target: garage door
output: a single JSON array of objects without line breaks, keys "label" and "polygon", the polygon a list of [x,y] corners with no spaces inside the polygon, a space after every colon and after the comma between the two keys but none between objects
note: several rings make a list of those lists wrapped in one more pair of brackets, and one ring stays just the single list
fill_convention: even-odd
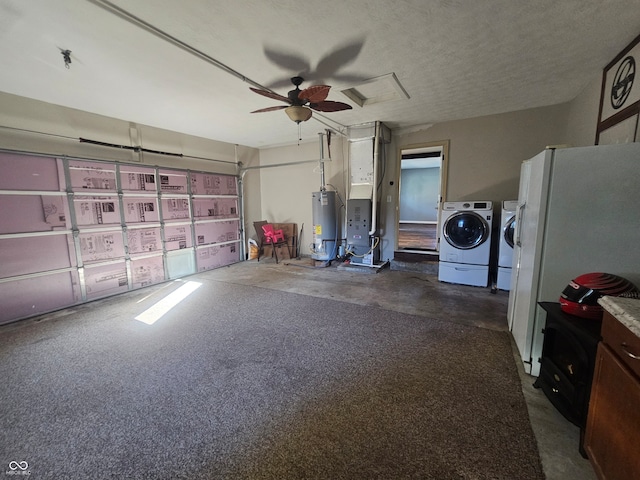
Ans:
[{"label": "garage door", "polygon": [[239,202],[236,176],[117,163],[0,152],[0,306],[0,324],[44,313],[76,304],[238,262],[240,258],[240,237]]}]

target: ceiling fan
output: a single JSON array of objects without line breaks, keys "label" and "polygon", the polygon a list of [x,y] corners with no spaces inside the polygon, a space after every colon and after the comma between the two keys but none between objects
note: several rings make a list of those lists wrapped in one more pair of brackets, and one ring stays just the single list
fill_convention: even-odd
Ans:
[{"label": "ceiling fan", "polygon": [[261,95],[287,103],[287,105],[269,107],[250,112],[253,113],[260,113],[284,109],[290,119],[298,124],[303,121],[307,121],[312,115],[312,110],[323,112],[332,112],[350,109],[353,107],[345,103],[326,100],[331,87],[326,85],[316,85],[300,90],[299,86],[305,80],[299,76],[291,77],[291,82],[296,88],[288,92],[287,97],[278,94],[271,91],[249,87],[252,91]]}]

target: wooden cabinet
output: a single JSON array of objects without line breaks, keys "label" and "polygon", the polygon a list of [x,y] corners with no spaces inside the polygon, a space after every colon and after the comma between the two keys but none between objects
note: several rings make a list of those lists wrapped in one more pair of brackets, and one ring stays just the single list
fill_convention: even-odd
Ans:
[{"label": "wooden cabinet", "polygon": [[602,340],[598,348],[587,423],[585,444],[587,453],[599,479],[616,480],[640,479],[640,457],[638,450],[640,443],[640,370],[640,339],[625,326],[605,310],[602,328]]}]

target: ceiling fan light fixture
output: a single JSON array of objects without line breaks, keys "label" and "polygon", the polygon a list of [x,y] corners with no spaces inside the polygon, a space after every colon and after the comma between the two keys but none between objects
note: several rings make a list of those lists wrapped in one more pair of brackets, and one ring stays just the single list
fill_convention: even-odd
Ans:
[{"label": "ceiling fan light fixture", "polygon": [[289,116],[290,119],[298,124],[303,121],[307,121],[312,115],[312,111],[308,107],[302,106],[290,106],[285,109],[285,113]]}]

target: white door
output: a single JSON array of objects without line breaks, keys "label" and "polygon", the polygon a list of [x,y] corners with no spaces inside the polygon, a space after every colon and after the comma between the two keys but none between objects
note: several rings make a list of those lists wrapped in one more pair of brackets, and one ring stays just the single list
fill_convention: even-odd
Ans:
[{"label": "white door", "polygon": [[521,187],[518,203],[518,224],[514,249],[514,258],[513,273],[510,297],[509,325],[522,359],[526,373],[532,373],[532,360],[531,355],[540,263],[540,256],[544,234],[546,200],[548,193],[549,175],[553,151],[546,150],[522,165]]}]

